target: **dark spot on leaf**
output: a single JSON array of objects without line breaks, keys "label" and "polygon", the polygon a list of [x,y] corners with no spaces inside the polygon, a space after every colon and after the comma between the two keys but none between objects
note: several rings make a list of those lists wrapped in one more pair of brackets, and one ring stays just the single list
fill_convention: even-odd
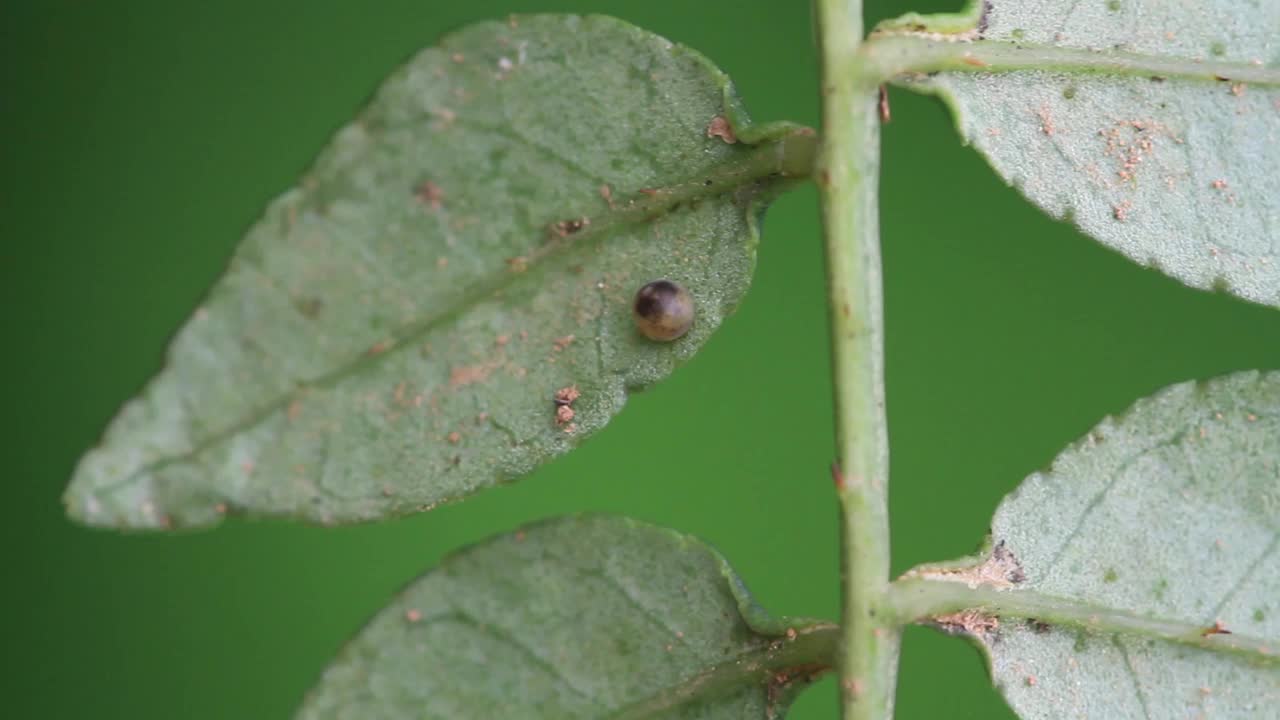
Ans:
[{"label": "dark spot on leaf", "polygon": [[1073,85],[1069,85],[1064,89],[1062,94],[1063,98],[1068,100],[1072,99],[1076,96],[1077,92],[1077,88]]},{"label": "dark spot on leaf", "polygon": [[1115,12],[1121,10],[1121,4],[1120,0],[1108,0],[1107,5],[1108,10]]},{"label": "dark spot on leaf", "polygon": [[1225,54],[1225,45],[1220,41],[1216,41],[1211,44],[1210,49],[1211,54],[1215,56],[1221,56]]},{"label": "dark spot on leaf", "polygon": [[1051,630],[1051,626],[1049,623],[1033,618],[1028,618],[1027,624],[1031,631],[1041,635],[1047,633]]},{"label": "dark spot on leaf", "polygon": [[567,237],[580,231],[585,227],[591,223],[588,217],[580,217],[556,222],[551,225],[549,229],[551,234],[557,237]]},{"label": "dark spot on leaf", "polygon": [[1117,571],[1113,568],[1108,568],[1105,572],[1103,577],[1104,583],[1115,583],[1118,579],[1118,575]]},{"label": "dark spot on leaf", "polygon": [[989,16],[993,7],[990,0],[983,0],[982,7],[977,25],[978,34],[980,38],[984,35],[989,26]]},{"label": "dark spot on leaf", "polygon": [[1162,83],[1166,81],[1166,78],[1162,76],[1156,76],[1154,75],[1149,78],[1151,82],[1158,83]]},{"label": "dark spot on leaf", "polygon": [[1019,28],[1012,30],[1011,35],[1015,40],[1022,40],[1025,36],[1025,31]]},{"label": "dark spot on leaf", "polygon": [[1078,653],[1083,652],[1087,647],[1086,634],[1082,631],[1078,631],[1073,645],[1073,650]]},{"label": "dark spot on leaf", "polygon": [[1253,614],[1253,619],[1257,622],[1263,622],[1265,619],[1265,612],[1261,609],[1256,609]]},{"label": "dark spot on leaf", "polygon": [[304,316],[310,319],[314,319],[321,313],[323,306],[323,300],[313,297],[306,298],[295,298],[293,302],[295,309]]}]

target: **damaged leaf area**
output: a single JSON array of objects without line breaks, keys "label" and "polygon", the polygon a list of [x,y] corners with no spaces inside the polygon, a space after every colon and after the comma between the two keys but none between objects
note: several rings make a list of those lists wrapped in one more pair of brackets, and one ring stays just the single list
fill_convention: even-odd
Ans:
[{"label": "damaged leaf area", "polygon": [[898,583],[900,606],[930,607],[922,615],[945,630],[975,637],[989,658],[994,681],[1021,718],[1262,717],[1280,704],[1280,372],[1246,372],[1207,382],[1176,385],[1138,403],[1121,417],[1104,420],[1079,442],[1062,453],[1048,470],[1031,476],[999,506],[991,527],[995,546],[982,563],[957,563],[914,571]]},{"label": "damaged leaf area", "polygon": [[[171,344],[164,370],[111,423],[100,446],[83,457],[65,498],[70,515],[89,525],[125,528],[212,526],[227,514],[294,517],[326,525],[420,512],[526,473],[602,428],[633,392],[659,380],[695,353],[739,303],[751,280],[762,208],[787,180],[810,171],[813,133],[790,126],[750,126],[724,74],[695,52],[608,17],[518,16],[463,29],[417,55],[389,78],[354,122],[339,131],[297,186],[274,200],[243,240],[226,273]],[[660,277],[687,287],[698,310],[689,333],[673,343],[655,343],[637,333],[629,309],[636,289]],[[576,397],[562,403],[557,393],[571,386]]]},{"label": "damaged leaf area", "polygon": [[1015,188],[1050,215],[1071,222],[1087,234],[1142,265],[1155,268],[1192,287],[1222,291],[1262,304],[1280,308],[1280,145],[1280,2],[1169,2],[1162,0],[1049,1],[998,0],[973,4],[967,15],[909,16],[880,26],[881,38],[915,38],[920,54],[949,58],[921,73],[899,76],[901,86],[941,96],[952,109],[959,132]]},{"label": "damaged leaf area", "polygon": [[730,719],[782,717],[795,692],[829,668],[838,634],[834,625],[772,619],[756,606],[722,557],[696,539],[622,518],[586,516],[555,520],[502,536],[458,553],[406,588],[352,640],[310,693],[298,717],[304,720],[361,717],[454,717],[640,720],[644,718]]}]

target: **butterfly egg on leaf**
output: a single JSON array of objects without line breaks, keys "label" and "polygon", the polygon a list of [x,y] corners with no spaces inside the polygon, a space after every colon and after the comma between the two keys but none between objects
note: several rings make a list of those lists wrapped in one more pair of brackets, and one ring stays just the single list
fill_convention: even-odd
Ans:
[{"label": "butterfly egg on leaf", "polygon": [[633,317],[639,331],[648,338],[655,341],[668,342],[677,339],[687,333],[692,326],[694,318],[694,306],[693,299],[685,289],[677,283],[664,279],[659,279],[646,284],[637,291],[633,305]]}]

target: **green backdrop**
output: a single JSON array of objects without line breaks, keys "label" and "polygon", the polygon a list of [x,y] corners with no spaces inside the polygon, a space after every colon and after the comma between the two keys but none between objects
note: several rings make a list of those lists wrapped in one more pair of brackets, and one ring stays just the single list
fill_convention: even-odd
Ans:
[{"label": "green backdrop", "polygon": [[[217,531],[173,537],[128,536],[84,530],[65,521],[58,499],[74,463],[119,406],[155,371],[167,340],[216,277],[241,233],[274,194],[290,185],[333,130],[350,117],[388,71],[439,34],[469,21],[516,11],[608,12],[699,49],[732,74],[757,119],[817,122],[816,81],[808,4],[799,0],[618,1],[429,0],[178,3],[11,0],[0,5],[0,175],[0,292],[3,296],[4,585],[3,716],[18,718],[285,718],[333,652],[391,593],[451,549],[535,518],[581,510],[617,511],[700,535],[727,554],[764,604],[775,612],[835,617],[838,609],[835,505],[827,469],[832,453],[823,277],[815,194],[808,189],[779,200],[767,220],[757,279],[741,310],[697,358],[660,387],[637,397],[605,433],[521,483],[405,521],[333,530],[271,523],[231,522]],[[1189,289],[1120,259],[1027,205],[959,142],[937,102],[893,92],[893,122],[885,129],[883,211],[895,571],[972,551],[1000,497],[1103,416],[1166,384],[1247,368],[1280,368],[1280,313]],[[974,651],[962,642],[918,628],[907,633],[899,693],[899,718],[1009,717]],[[804,696],[793,718],[835,718],[832,681]],[[871,1],[872,21],[906,11],[908,3]],[[913,9],[950,11],[960,0],[918,0]]]}]

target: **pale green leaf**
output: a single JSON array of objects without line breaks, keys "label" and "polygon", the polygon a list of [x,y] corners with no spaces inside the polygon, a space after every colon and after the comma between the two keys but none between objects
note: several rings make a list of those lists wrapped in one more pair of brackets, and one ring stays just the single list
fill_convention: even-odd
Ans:
[{"label": "pale green leaf", "polygon": [[939,95],[951,106],[961,136],[986,157],[1000,175],[1050,215],[1070,221],[1103,244],[1196,288],[1223,290],[1254,302],[1280,307],[1280,57],[1280,3],[1269,1],[1170,2],[1166,0],[1007,0],[976,5],[969,14],[934,17],[908,16],[881,27],[882,53],[924,73],[901,76],[903,86]]},{"label": "pale green leaf", "polygon": [[1280,699],[1280,372],[1246,372],[1207,382],[1176,385],[1138,403],[1120,418],[1106,420],[1057,458],[1049,470],[1031,476],[1001,504],[992,523],[993,548],[977,569],[958,564],[917,569],[897,589],[900,605],[932,608],[928,614],[944,628],[973,635],[989,656],[994,680],[1015,710],[1024,718],[1259,718],[1273,716]]},{"label": "pale green leaf", "polygon": [[723,558],[694,538],[622,518],[584,516],[551,521],[493,539],[455,555],[405,589],[351,641],[308,696],[299,717],[311,720],[326,718],[495,718],[600,719],[681,718],[706,720],[780,717],[794,693],[830,666],[837,634],[832,625],[771,619],[754,604]]},{"label": "pale green leaf", "polygon": [[[788,176],[807,173],[813,133],[789,126],[749,127],[726,77],[697,53],[608,17],[534,16],[474,25],[447,37],[394,73],[355,121],[339,131],[298,186],[273,201],[242,242],[226,274],[174,340],[165,370],[113,420],[101,445],[82,459],[65,500],[72,515],[87,524],[139,528],[210,525],[228,513],[293,516],[328,525],[426,510],[528,472],[594,433],[622,408],[628,394],[663,378],[698,349],[740,301],[750,281],[762,206]],[[693,329],[674,343],[649,342],[632,326],[631,298],[640,285],[662,277],[684,284],[697,302]],[[557,416],[556,391],[576,386],[571,418]],[[739,142],[719,131],[729,119]]]}]

